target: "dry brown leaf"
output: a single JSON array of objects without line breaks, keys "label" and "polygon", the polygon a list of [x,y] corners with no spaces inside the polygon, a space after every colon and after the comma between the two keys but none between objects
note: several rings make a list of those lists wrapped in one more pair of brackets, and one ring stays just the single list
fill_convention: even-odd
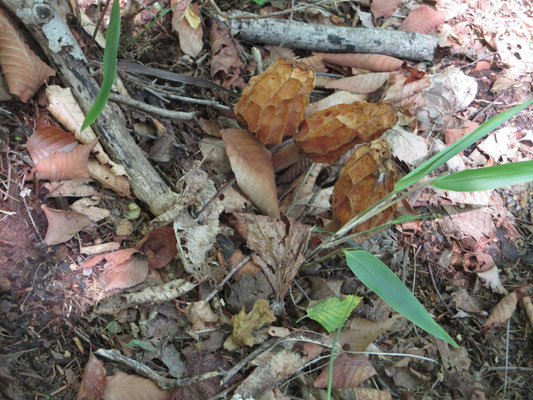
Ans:
[{"label": "dry brown leaf", "polygon": [[52,209],[43,204],[41,207],[45,214],[48,222],[48,227],[44,241],[49,246],[65,242],[69,240],[77,233],[92,224],[92,222],[90,218],[83,214],[71,211],[65,211]]},{"label": "dry brown leaf", "polygon": [[[358,148],[342,169],[333,191],[332,200],[333,216],[343,225],[364,210],[381,199],[392,191],[398,178],[397,167],[390,157],[389,148],[382,141],[375,141],[370,144],[365,144]],[[391,207],[355,227],[353,232],[361,232],[384,223],[390,218],[395,208]]]},{"label": "dry brown leaf", "polygon": [[445,134],[445,142],[447,146],[455,142],[478,127],[479,125],[478,123],[468,120],[464,120],[461,128],[446,129]]},{"label": "dry brown leaf", "polygon": [[0,64],[8,85],[10,93],[18,96],[22,102],[27,102],[49,77],[55,75],[55,71],[46,64],[30,50],[17,30],[10,21],[8,16],[4,11],[0,9]]},{"label": "dry brown leaf", "polygon": [[324,110],[331,107],[341,104],[350,104],[356,102],[365,102],[369,95],[363,94],[356,94],[341,90],[337,90],[332,94],[316,102],[311,103],[308,107],[306,111],[306,115],[312,114],[314,112]]},{"label": "dry brown leaf", "polygon": [[396,124],[397,117],[392,107],[385,103],[376,103],[357,102],[350,104],[341,104],[312,114],[306,117],[294,138],[295,143],[310,157],[316,162],[333,162],[356,144],[370,141],[379,137],[387,130]]},{"label": "dry brown leaf", "polygon": [[531,327],[533,330],[533,305],[531,299],[532,298],[528,296],[524,296],[521,300],[521,305],[525,312],[528,318]]},{"label": "dry brown leaf", "polygon": [[392,396],[391,393],[377,389],[365,388],[355,388],[355,392],[358,400],[392,400]]},{"label": "dry brown leaf", "polygon": [[150,268],[161,268],[169,263],[177,254],[177,241],[175,232],[170,226],[162,226],[152,230],[151,232],[137,243],[136,248],[140,250],[148,259]]},{"label": "dry brown leaf", "polygon": [[[251,261],[247,261],[233,276],[234,280],[238,281],[242,278],[243,274],[246,274],[252,276],[256,275],[259,271],[260,273],[262,269]],[[232,255],[229,261],[230,266],[233,267],[237,266],[245,257],[245,256],[240,249],[236,249]]]},{"label": "dry brown leaf", "polygon": [[140,377],[141,376],[127,374],[122,372],[119,372],[107,379],[108,383],[101,397],[105,400],[170,400],[171,396],[170,392],[164,391],[158,388],[151,380]]},{"label": "dry brown leaf", "polygon": [[402,2],[402,0],[372,0],[371,9],[374,18],[389,17],[393,15],[396,10]]},{"label": "dry brown leaf", "polygon": [[99,194],[95,188],[89,185],[92,179],[82,178],[80,179],[76,179],[63,181],[51,182],[46,182],[42,185],[49,191],[48,196],[51,197],[85,197],[98,196]]},{"label": "dry brown leaf", "polygon": [[268,217],[239,213],[234,213],[236,220],[234,225],[238,232],[246,241],[248,247],[256,253],[262,262],[268,264],[275,271],[275,281],[273,285],[279,298],[283,298],[292,280],[305,259],[302,254],[304,246],[306,242],[310,227],[290,218],[285,218],[278,220]]},{"label": "dry brown leaf", "polygon": [[92,353],[91,353],[88,361],[85,366],[82,381],[77,396],[76,400],[99,400],[107,383],[106,371],[100,360]]},{"label": "dry brown leaf", "polygon": [[299,59],[297,61],[312,68],[317,72],[327,72],[327,69],[323,63],[323,59],[322,55],[319,53],[312,56]]},{"label": "dry brown leaf", "polygon": [[128,181],[125,176],[118,176],[112,173],[112,169],[106,166],[101,164],[94,160],[89,160],[87,166],[89,172],[89,176],[93,179],[99,182],[104,188],[114,190],[119,196],[130,196],[130,186]]},{"label": "dry brown leaf", "polygon": [[101,261],[106,260],[106,263],[104,267],[108,265],[117,265],[126,262],[131,258],[133,254],[138,253],[138,250],[134,248],[128,248],[120,250],[94,256],[85,261],[84,263],[79,266],[80,269],[87,268],[92,268],[99,264]]},{"label": "dry brown leaf", "polygon": [[98,197],[92,198],[86,197],[78,200],[71,204],[69,207],[71,210],[88,216],[93,222],[97,222],[108,217],[111,213],[110,210],[105,209],[100,207],[95,207],[100,203],[100,199]]},{"label": "dry brown leaf", "polygon": [[132,256],[132,258],[122,263],[107,262],[102,275],[106,291],[118,289],[125,289],[137,285],[145,280],[149,270],[148,261],[144,259],[138,259]]},{"label": "dry brown leaf", "polygon": [[72,134],[66,132],[60,128],[53,126],[45,126],[35,131],[27,141],[26,146],[32,160],[37,164],[39,161],[48,157],[54,153],[60,151],[65,153],[74,150],[78,144],[75,138]]},{"label": "dry brown leaf", "polygon": [[210,306],[209,302],[201,300],[193,303],[188,307],[188,318],[191,325],[190,329],[193,331],[197,331],[213,327],[219,320],[218,316],[213,312]]},{"label": "dry brown leaf", "polygon": [[235,174],[237,183],[239,187],[251,200],[254,204],[266,214],[276,218],[280,217],[279,205],[277,196],[272,159],[269,151],[256,139],[247,131],[240,129],[225,129],[221,135],[226,145],[226,152],[230,160],[232,169]]},{"label": "dry brown leaf", "polygon": [[[333,369],[332,388],[353,388],[357,386],[377,373],[368,359],[366,355],[355,355],[345,353],[334,360]],[[328,366],[326,366],[314,382],[312,386],[319,388],[328,388]]]},{"label": "dry brown leaf", "polygon": [[[172,27],[178,34],[179,41],[182,52],[192,57],[196,57],[201,52],[203,44],[202,40],[203,36],[201,21],[199,14],[199,8],[197,3],[191,3],[190,0],[172,0],[171,5],[178,4],[172,11]],[[200,22],[197,26],[191,26],[197,24],[194,22],[190,22],[195,20]]]},{"label": "dry brown leaf", "polygon": [[256,342],[255,331],[276,320],[274,313],[266,299],[259,299],[254,304],[252,309],[249,314],[245,312],[245,307],[243,306],[240,313],[232,317],[231,321],[233,328],[232,336],[229,337],[224,344],[224,348],[231,351],[241,346],[253,346]]},{"label": "dry brown leaf", "polygon": [[506,323],[508,319],[512,316],[516,308],[518,299],[517,293],[514,291],[508,295],[501,300],[495,307],[485,322],[483,327],[487,329],[491,329],[502,325]]},{"label": "dry brown leaf", "polygon": [[416,104],[416,100],[411,99],[420,93],[424,89],[430,86],[430,77],[426,75],[421,79],[408,83],[402,86],[391,96],[387,95],[386,98],[392,99],[395,104],[400,105],[404,105],[407,103],[412,103]]},{"label": "dry brown leaf", "polygon": [[433,33],[437,27],[447,19],[447,11],[437,11],[427,6],[423,5],[418,8],[410,12],[407,18],[403,21],[398,30],[428,34]]},{"label": "dry brown leaf", "polygon": [[220,28],[217,22],[213,22],[210,33],[211,53],[211,70],[210,68],[211,78],[216,82],[221,83],[224,87],[228,88],[232,86],[243,88],[245,85],[241,77],[242,70],[245,68],[240,56],[241,51],[240,47],[233,38],[229,27]]},{"label": "dry brown leaf", "polygon": [[387,318],[379,321],[372,321],[365,319],[356,317],[351,320],[349,329],[342,330],[339,337],[339,345],[349,344],[351,351],[365,351],[370,344],[380,335],[391,327],[400,315],[395,313],[391,318]]},{"label": "dry brown leaf", "polygon": [[[74,133],[75,138],[84,144],[87,144],[98,138],[90,126],[82,132],[80,132],[85,116],[72,94],[70,88],[62,88],[56,85],[50,85],[46,88],[45,93],[49,103],[47,108],[54,117],[69,131]],[[103,165],[109,164],[114,175],[126,175],[124,167],[113,162],[105,152],[100,143],[97,143],[93,149],[92,152],[100,163]]]},{"label": "dry brown leaf", "polygon": [[395,71],[401,68],[403,61],[393,57],[379,54],[371,54],[355,53],[349,54],[327,53],[320,53],[324,62],[335,64],[340,66],[344,66],[358,68],[376,72],[390,72]]},{"label": "dry brown leaf", "polygon": [[379,72],[381,73],[371,73],[342,78],[328,83],[324,86],[329,89],[336,89],[343,90],[358,94],[365,94],[374,92],[381,87],[389,80],[389,73]]},{"label": "dry brown leaf", "polygon": [[220,125],[219,121],[215,120],[208,120],[201,117],[199,119],[199,123],[203,131],[212,136],[217,137],[221,137],[222,126]]},{"label": "dry brown leaf", "polygon": [[248,128],[263,144],[280,144],[284,136],[293,135],[303,119],[306,108],[309,104],[309,96],[314,86],[315,76],[314,70],[301,63],[285,59],[280,59],[261,74],[251,78],[234,110],[238,120]]}]

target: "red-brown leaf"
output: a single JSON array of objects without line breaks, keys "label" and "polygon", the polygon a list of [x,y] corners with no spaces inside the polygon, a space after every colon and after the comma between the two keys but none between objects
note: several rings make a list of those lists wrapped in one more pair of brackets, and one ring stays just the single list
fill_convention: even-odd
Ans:
[{"label": "red-brown leaf", "polygon": [[28,47],[16,29],[11,23],[7,14],[0,10],[0,63],[8,85],[10,93],[18,96],[22,102],[27,102],[49,77],[55,75],[55,71],[39,59]]},{"label": "red-brown leaf", "polygon": [[77,212],[52,209],[43,204],[41,207],[45,214],[48,221],[48,229],[44,241],[49,246],[65,242],[69,240],[77,233],[83,229],[91,225],[92,223],[91,219],[85,215]]},{"label": "red-brown leaf", "polygon": [[106,372],[104,367],[100,360],[92,353],[91,353],[88,361],[85,367],[81,385],[77,395],[77,400],[98,400],[102,394],[106,385]]},{"label": "red-brown leaf", "polygon": [[143,282],[148,274],[148,261],[144,259],[136,259],[135,257],[130,260],[117,265],[113,264],[108,266],[109,262],[107,263],[103,273],[103,278],[105,285],[105,290],[122,289],[131,287]]},{"label": "red-brown leaf", "polygon": [[256,139],[248,132],[242,129],[226,129],[222,131],[222,137],[226,146],[226,151],[239,188],[247,195],[254,204],[266,214],[275,218],[280,218],[280,213],[276,189],[272,159],[270,153],[261,142]]},{"label": "red-brown leaf", "polygon": [[407,18],[402,23],[398,29],[404,31],[417,32],[427,34],[434,32],[437,27],[447,19],[447,11],[437,11],[427,6],[423,5],[418,8],[410,12]]},{"label": "red-brown leaf", "polygon": [[[332,388],[341,388],[345,389],[350,388],[354,388],[377,373],[368,359],[365,355],[355,355],[346,353],[343,354],[334,361],[333,367]],[[325,388],[328,386],[328,366],[326,366],[313,384],[314,387]]]},{"label": "red-brown leaf", "polygon": [[495,307],[485,322],[483,326],[490,329],[503,325],[511,317],[513,313],[516,308],[518,299],[517,293],[513,291],[513,292],[502,299]]},{"label": "red-brown leaf", "polygon": [[232,36],[229,27],[224,28],[220,28],[216,22],[213,22],[210,34],[211,52],[211,78],[215,81],[220,83],[225,87],[235,86],[242,88],[246,85],[240,76],[244,68],[244,64],[241,60],[239,46]]},{"label": "red-brown leaf", "polygon": [[378,72],[391,72],[400,69],[403,63],[403,61],[393,57],[379,54],[367,54],[355,53],[349,54],[327,53],[319,53],[322,57],[322,61],[342,66],[353,67]]},{"label": "red-brown leaf", "polygon": [[354,93],[363,94],[372,93],[384,85],[389,80],[389,74],[384,72],[372,73],[364,74],[338,79],[326,84],[325,87],[329,89],[339,89]]},{"label": "red-brown leaf", "polygon": [[371,6],[371,10],[374,18],[387,17],[391,17],[398,7],[402,2],[402,0],[373,0]]},{"label": "red-brown leaf", "polygon": [[65,153],[73,150],[78,144],[78,142],[73,135],[58,127],[52,126],[45,126],[35,131],[27,141],[26,146],[32,160],[37,164],[40,160],[48,157],[54,153],[60,151]]},{"label": "red-brown leaf", "polygon": [[190,4],[190,1],[172,0],[171,3],[173,5],[177,3],[179,4],[173,9],[172,24],[173,29],[177,31],[182,52],[192,57],[196,57],[201,52],[203,43],[202,44],[203,32],[201,23],[195,30],[189,23],[185,15],[187,9],[189,6],[189,11],[193,13],[197,16],[199,16],[199,8],[197,3]]},{"label": "red-brown leaf", "polygon": [[177,253],[177,241],[175,233],[171,227],[166,226],[162,226],[153,230],[146,236],[138,242],[136,246],[148,259],[150,268],[160,268],[168,264],[174,257]]},{"label": "red-brown leaf", "polygon": [[140,377],[141,376],[127,374],[123,372],[118,372],[117,374],[108,377],[108,382],[102,397],[105,400],[169,400],[171,397],[171,393],[160,389],[150,380]]}]

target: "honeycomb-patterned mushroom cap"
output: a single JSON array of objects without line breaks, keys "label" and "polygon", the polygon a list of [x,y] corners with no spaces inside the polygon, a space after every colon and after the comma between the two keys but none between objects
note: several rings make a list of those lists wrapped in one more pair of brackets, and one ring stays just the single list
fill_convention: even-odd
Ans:
[{"label": "honeycomb-patterned mushroom cap", "polygon": [[251,78],[234,110],[238,120],[247,127],[249,131],[255,134],[256,138],[265,144],[280,144],[284,136],[290,136],[295,134],[301,121],[303,120],[306,107],[309,105],[309,96],[314,86],[315,76],[314,70],[301,63],[286,59],[280,59],[261,74]]},{"label": "honeycomb-patterned mushroom cap", "polygon": [[[343,225],[364,210],[381,199],[392,191],[399,176],[396,165],[391,158],[390,152],[386,144],[379,139],[371,143],[361,145],[354,153],[342,169],[334,188],[331,201],[333,213],[333,217]],[[361,232],[384,223],[389,219],[395,210],[395,206],[387,209],[352,229],[354,233]]]},{"label": "honeycomb-patterned mushroom cap", "polygon": [[326,109],[315,112],[306,117],[300,126],[298,132],[294,138],[295,143],[315,162],[333,162],[356,144],[368,142],[380,137],[384,132],[396,124],[398,119],[391,105],[386,103],[355,102],[351,104],[339,104]]}]

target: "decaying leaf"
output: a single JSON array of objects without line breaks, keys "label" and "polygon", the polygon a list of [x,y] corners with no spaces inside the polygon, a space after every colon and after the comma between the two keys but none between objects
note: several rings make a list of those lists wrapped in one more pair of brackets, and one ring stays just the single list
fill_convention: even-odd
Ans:
[{"label": "decaying leaf", "polygon": [[393,14],[402,2],[402,0],[372,0],[371,6],[371,10],[374,17],[375,18],[385,17],[389,17],[393,15]]},{"label": "decaying leaf", "polygon": [[254,261],[268,264],[274,270],[275,278],[273,285],[279,298],[283,298],[292,280],[305,259],[302,253],[311,227],[289,218],[279,220],[269,217],[238,213],[234,213],[236,220],[234,225],[238,232],[246,241],[248,247],[258,254]]},{"label": "decaying leaf", "polygon": [[333,162],[356,144],[370,141],[379,137],[387,130],[396,124],[398,119],[393,109],[389,104],[381,103],[355,102],[351,104],[341,104],[312,114],[305,118],[294,138],[295,143],[310,157],[316,162]]},{"label": "decaying leaf", "polygon": [[395,71],[401,68],[403,61],[390,56],[378,54],[367,54],[355,53],[349,54],[327,53],[321,53],[323,62],[326,62],[342,66],[346,66],[363,69],[376,72],[390,72]]},{"label": "decaying leaf", "polygon": [[361,102],[365,101],[369,96],[365,94],[356,94],[341,90],[338,90],[330,95],[316,102],[311,103],[308,107],[306,114],[308,115],[317,111],[325,110],[325,109],[341,104],[350,104],[356,102]]},{"label": "decaying leaf", "polygon": [[181,50],[186,54],[192,57],[196,57],[201,52],[203,43],[202,44],[203,33],[200,16],[199,15],[199,8],[197,3],[191,3],[190,0],[171,0],[172,5],[178,4],[172,9],[172,27],[178,34],[179,41]]},{"label": "decaying leaf", "polygon": [[521,305],[525,312],[528,318],[531,327],[533,330],[533,305],[530,296],[523,296],[521,299]]},{"label": "decaying leaf", "polygon": [[[374,375],[376,374],[376,372],[366,355],[357,355],[344,353],[333,361],[333,369],[332,388],[353,388],[357,386]],[[314,387],[323,388],[327,388],[328,384],[328,368],[326,365],[313,384]]]},{"label": "decaying leaf", "polygon": [[150,268],[161,268],[169,263],[177,254],[177,240],[174,230],[168,226],[162,226],[153,230],[146,236],[137,243],[136,248],[140,250],[148,259]]},{"label": "decaying leaf", "polygon": [[75,179],[62,181],[50,182],[46,182],[42,185],[49,191],[48,196],[51,197],[85,197],[98,196],[98,193],[95,188],[89,185],[92,180],[85,178],[81,178],[79,179]]},{"label": "decaying leaf", "polygon": [[228,156],[239,187],[250,199],[259,208],[266,214],[276,218],[280,217],[279,205],[277,196],[272,159],[269,151],[247,131],[240,129],[224,129],[222,135],[226,148],[226,152]]},{"label": "decaying leaf", "polygon": [[483,327],[490,329],[500,326],[506,323],[509,318],[511,317],[515,310],[517,305],[518,297],[516,291],[514,291],[508,295],[501,300],[495,307],[485,322]]},{"label": "decaying leaf", "polygon": [[99,400],[107,383],[106,371],[100,360],[92,353],[91,353],[88,361],[84,368],[84,372],[80,388],[77,395],[77,400]]},{"label": "decaying leaf", "polygon": [[10,93],[19,97],[22,102],[27,102],[49,77],[55,75],[55,71],[46,64],[30,50],[17,30],[10,21],[8,15],[2,10],[0,10],[0,64],[8,85]]},{"label": "decaying leaf", "polygon": [[239,314],[233,316],[231,322],[232,320],[233,331],[232,336],[229,337],[224,344],[224,348],[231,351],[240,346],[253,346],[256,342],[254,331],[276,320],[276,318],[266,299],[258,299],[255,303],[250,313],[246,313],[244,308],[244,306]]},{"label": "decaying leaf", "polygon": [[41,207],[45,214],[48,221],[48,226],[46,235],[44,240],[46,244],[50,246],[68,241],[77,233],[92,224],[91,219],[85,215],[77,212],[69,211],[65,211],[52,209],[43,204]]},{"label": "decaying leaf", "polygon": [[96,197],[93,198],[85,197],[80,199],[79,199],[70,205],[69,208],[74,211],[85,215],[89,217],[93,222],[97,222],[108,217],[112,213],[107,209],[96,206],[100,203],[100,198]]},{"label": "decaying leaf", "polygon": [[300,123],[303,119],[305,110],[309,103],[309,95],[314,86],[315,74],[314,70],[301,63],[286,59],[280,59],[262,73],[251,78],[248,85],[244,90],[239,101],[235,107],[235,113],[238,120],[264,144],[280,144],[284,136],[293,135],[297,130]]},{"label": "decaying leaf", "polygon": [[351,351],[365,351],[370,344],[380,335],[389,329],[401,315],[399,314],[395,314],[390,318],[386,318],[379,321],[373,321],[356,317],[352,318],[348,329],[342,330],[339,337],[339,343],[342,345],[348,344]]},{"label": "decaying leaf", "polygon": [[339,79],[329,82],[325,86],[325,88],[332,89],[339,89],[358,94],[367,94],[375,91],[384,85],[389,80],[389,74],[384,72],[380,72],[376,73],[363,74]]},{"label": "decaying leaf", "polygon": [[32,172],[38,172],[40,179],[51,180],[58,180],[82,178],[89,178],[89,171],[87,165],[90,152],[97,142],[97,139],[86,145],[79,145],[73,135],[53,126],[47,126],[36,131],[27,141],[27,149],[36,166]]},{"label": "decaying leaf", "polygon": [[87,167],[89,171],[89,176],[93,179],[99,182],[104,188],[113,190],[120,196],[130,196],[130,186],[126,176],[122,175],[118,176],[112,173],[112,168],[109,168],[105,165],[103,165],[94,160],[89,159],[88,162]]},{"label": "decaying leaf", "polygon": [[[45,92],[48,102],[48,109],[53,116],[59,121],[66,130],[74,133],[75,138],[84,144],[91,143],[97,136],[91,127],[86,128],[83,132],[79,132],[85,118],[85,116],[83,112],[73,96],[70,88],[62,88],[56,85],[48,85]],[[113,174],[117,176],[126,175],[124,167],[113,162],[105,152],[100,143],[97,143],[93,148],[92,152],[100,163],[104,166],[109,165]],[[121,185],[127,185],[127,191],[129,194],[129,185],[127,181]]]},{"label": "decaying leaf", "polygon": [[213,327],[219,320],[218,316],[213,312],[209,303],[205,301],[201,300],[193,303],[188,307],[188,317],[191,324],[191,331],[197,331],[205,329],[209,327]]},{"label": "decaying leaf", "polygon": [[430,34],[442,23],[447,19],[447,11],[437,11],[425,5],[423,5],[418,8],[410,12],[407,18],[402,23],[398,29],[411,32],[417,32],[425,34]]},{"label": "decaying leaf", "polygon": [[[389,148],[381,141],[374,141],[370,144],[365,144],[358,148],[342,169],[334,188],[332,199],[333,216],[344,225],[348,221],[392,191],[398,178],[397,167],[390,157]],[[362,232],[387,221],[393,213],[395,207],[390,207],[381,213],[355,227],[353,232]]]},{"label": "decaying leaf", "polygon": [[392,400],[392,396],[390,392],[383,391],[378,389],[364,388],[355,388],[355,392],[358,400]]},{"label": "decaying leaf", "polygon": [[221,28],[217,23],[213,21],[210,34],[211,52],[211,77],[215,82],[219,82],[225,87],[235,86],[240,88],[244,87],[244,82],[241,77],[241,73],[244,68],[244,65],[240,57],[240,48],[238,44],[233,38],[229,27]]},{"label": "decaying leaf", "polygon": [[105,400],[141,400],[145,399],[156,400],[170,400],[171,396],[171,393],[160,389],[150,380],[136,375],[132,375],[119,371],[115,375],[107,377],[107,385],[101,397]]}]

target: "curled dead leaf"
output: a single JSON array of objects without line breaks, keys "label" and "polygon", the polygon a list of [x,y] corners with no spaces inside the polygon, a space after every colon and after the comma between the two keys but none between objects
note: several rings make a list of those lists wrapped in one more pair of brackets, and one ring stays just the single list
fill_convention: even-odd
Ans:
[{"label": "curled dead leaf", "polygon": [[261,74],[251,78],[249,83],[235,107],[235,113],[238,120],[246,126],[263,144],[280,144],[284,136],[293,135],[303,119],[305,110],[309,103],[309,95],[314,86],[315,76],[314,70],[301,63],[286,59],[280,59]]},{"label": "curled dead leaf", "polygon": [[486,329],[491,329],[503,325],[511,317],[515,310],[517,305],[518,298],[517,294],[514,290],[513,292],[503,298],[495,307],[485,322],[483,326]]},{"label": "curled dead leaf", "polygon": [[[377,373],[365,354],[364,355],[355,355],[345,353],[334,360],[333,367],[332,388],[354,388]],[[328,386],[328,367],[326,366],[313,384],[314,387],[325,388]]]},{"label": "curled dead leaf", "polygon": [[26,44],[16,28],[10,21],[8,16],[4,11],[0,9],[0,64],[8,85],[10,93],[19,97],[22,102],[27,102],[49,77],[55,75],[55,71],[47,65],[38,57],[34,54]]},{"label": "curled dead leaf", "polygon": [[256,139],[251,134],[245,130],[239,129],[226,129],[222,131],[222,137],[226,146],[226,151],[239,188],[249,197],[252,202],[266,214],[276,218],[280,217],[279,205],[277,196],[272,159],[269,151]]},{"label": "curled dead leaf", "polygon": [[89,160],[87,166],[89,172],[89,176],[93,179],[99,182],[104,188],[113,190],[120,196],[130,196],[130,186],[126,176],[122,175],[116,176],[118,175],[113,174],[112,169],[106,166],[101,164],[94,160]]},{"label": "curled dead leaf", "polygon": [[295,143],[316,162],[333,162],[356,144],[370,141],[379,137],[387,130],[396,124],[398,119],[391,105],[384,103],[355,102],[351,104],[340,104],[327,109],[315,112],[305,118],[294,138]]},{"label": "curled dead leaf", "polygon": [[106,371],[100,360],[92,353],[91,353],[85,366],[82,381],[77,396],[77,400],[99,400],[105,388],[107,382]]},{"label": "curled dead leaf", "polygon": [[175,232],[170,226],[162,226],[153,230],[146,236],[137,243],[136,247],[147,257],[151,268],[161,268],[169,263],[177,253],[177,241]]},{"label": "curled dead leaf", "polygon": [[[365,144],[358,148],[342,169],[333,191],[332,202],[333,216],[344,225],[351,219],[392,191],[398,178],[398,172],[395,164],[391,159],[388,147],[381,141],[375,141],[369,144]],[[395,207],[390,207],[381,213],[373,217],[354,228],[353,232],[361,232],[384,223],[392,216]]]},{"label": "curled dead leaf", "polygon": [[50,208],[43,204],[41,207],[45,214],[48,222],[48,227],[44,241],[49,246],[65,242],[69,240],[77,233],[83,229],[91,225],[92,223],[91,219],[85,215],[77,212],[57,210]]}]

